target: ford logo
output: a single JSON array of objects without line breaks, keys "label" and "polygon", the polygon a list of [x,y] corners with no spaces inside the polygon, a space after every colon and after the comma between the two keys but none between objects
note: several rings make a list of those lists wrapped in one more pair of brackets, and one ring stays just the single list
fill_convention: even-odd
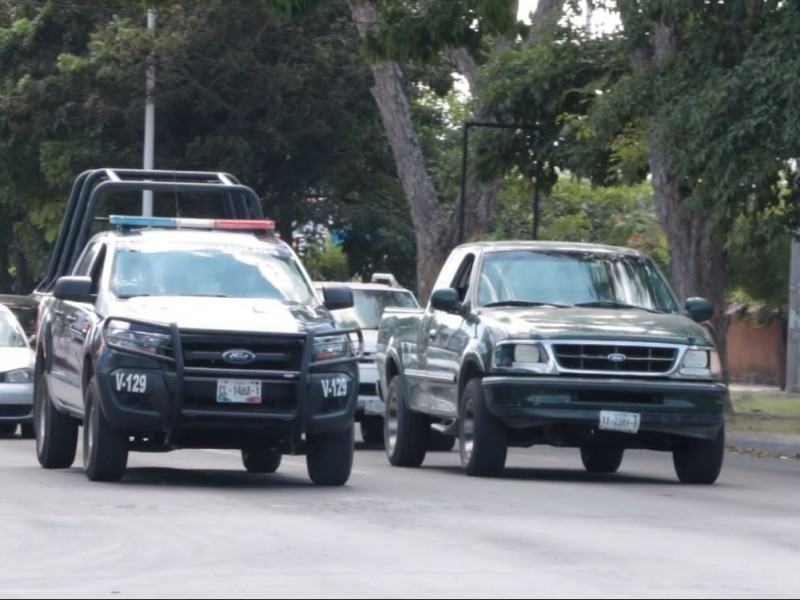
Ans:
[{"label": "ford logo", "polygon": [[623,362],[627,360],[627,356],[621,353],[612,353],[607,356],[607,360],[614,363],[619,363]]},{"label": "ford logo", "polygon": [[226,351],[222,354],[222,358],[227,362],[232,364],[241,365],[249,364],[256,359],[256,355],[252,351],[241,349],[232,349]]}]

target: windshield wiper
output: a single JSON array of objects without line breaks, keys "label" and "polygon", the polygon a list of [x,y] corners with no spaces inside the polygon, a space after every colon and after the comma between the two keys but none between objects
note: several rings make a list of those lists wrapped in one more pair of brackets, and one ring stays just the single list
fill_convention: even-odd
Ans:
[{"label": "windshield wiper", "polygon": [[590,307],[607,308],[630,309],[636,309],[656,313],[663,312],[657,310],[645,307],[612,300],[602,300],[598,301],[593,301],[574,304],[575,307]]},{"label": "windshield wiper", "polygon": [[491,307],[525,307],[548,306],[562,308],[567,308],[571,305],[548,302],[527,301],[519,300],[506,300],[504,301],[491,302],[483,305],[484,308]]}]

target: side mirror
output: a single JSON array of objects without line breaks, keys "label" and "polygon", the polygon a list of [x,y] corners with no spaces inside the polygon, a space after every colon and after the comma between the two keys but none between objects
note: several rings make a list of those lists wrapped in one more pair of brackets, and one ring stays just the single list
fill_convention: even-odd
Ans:
[{"label": "side mirror", "polygon": [[93,303],[95,298],[91,295],[92,285],[92,281],[90,277],[86,276],[63,276],[57,280],[54,287],[53,295],[56,299],[80,302]]},{"label": "side mirror", "polygon": [[713,315],[713,304],[707,299],[699,297],[693,297],[686,300],[685,308],[688,315],[691,319],[697,322],[702,322],[711,319]]},{"label": "side mirror", "polygon": [[354,307],[354,300],[352,291],[349,287],[343,286],[337,286],[326,286],[322,287],[323,303],[330,310],[336,310]]},{"label": "side mirror", "polygon": [[452,288],[442,288],[434,291],[431,296],[431,305],[435,310],[439,310],[451,313],[458,313],[460,310],[462,305],[457,291]]}]

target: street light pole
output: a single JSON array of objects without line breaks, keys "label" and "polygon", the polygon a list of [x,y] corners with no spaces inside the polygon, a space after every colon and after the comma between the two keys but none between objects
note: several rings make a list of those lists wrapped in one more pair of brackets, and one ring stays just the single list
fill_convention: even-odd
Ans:
[{"label": "street light pole", "polygon": [[[147,63],[144,144],[143,169],[148,170],[154,169],[154,148],[155,114],[154,96],[155,82],[155,60],[154,53],[150,52]],[[142,216],[153,216],[153,194],[151,190],[145,190],[142,194]],[[151,36],[155,37],[156,13],[154,8],[147,8],[147,29]]]},{"label": "street light pole", "polygon": [[[499,123],[468,121],[464,121],[463,128],[462,165],[461,178],[461,186],[459,204],[459,244],[464,242],[466,192],[466,188],[468,156],[468,133],[470,127],[475,127],[505,129],[528,130],[537,132],[537,142],[538,140],[538,126],[523,125],[507,123]],[[533,239],[536,239],[538,231],[539,211],[539,198],[540,162],[537,158],[536,165],[536,175],[534,184],[533,217]]]}]

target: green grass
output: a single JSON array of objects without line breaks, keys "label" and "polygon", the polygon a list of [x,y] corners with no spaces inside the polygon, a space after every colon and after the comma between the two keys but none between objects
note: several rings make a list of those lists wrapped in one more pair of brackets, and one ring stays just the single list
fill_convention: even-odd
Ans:
[{"label": "green grass", "polygon": [[727,416],[726,421],[728,428],[735,431],[749,431],[800,435],[800,394],[791,394],[784,392],[737,392],[731,391],[731,397],[734,414]]}]

